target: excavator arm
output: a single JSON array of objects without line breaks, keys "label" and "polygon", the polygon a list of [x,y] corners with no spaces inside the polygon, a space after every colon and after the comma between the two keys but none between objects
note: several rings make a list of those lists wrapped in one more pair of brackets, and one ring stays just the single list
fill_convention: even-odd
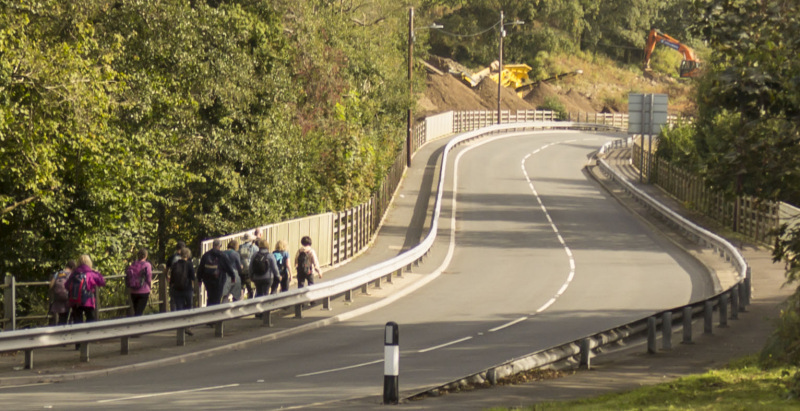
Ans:
[{"label": "excavator arm", "polygon": [[680,77],[684,78],[689,77],[697,77],[700,73],[700,61],[697,57],[692,49],[670,36],[654,28],[650,31],[645,48],[644,71],[650,71],[650,60],[653,52],[657,44],[661,44],[671,48],[681,53],[683,57],[680,68]]}]

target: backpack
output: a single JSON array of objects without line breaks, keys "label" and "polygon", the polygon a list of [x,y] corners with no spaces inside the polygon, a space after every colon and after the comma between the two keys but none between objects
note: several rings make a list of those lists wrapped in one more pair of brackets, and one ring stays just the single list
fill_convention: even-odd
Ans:
[{"label": "backpack", "polygon": [[264,278],[269,270],[269,257],[268,259],[269,252],[264,252],[260,251],[254,255],[251,266],[252,272],[253,277]]},{"label": "backpack", "polygon": [[238,251],[240,255],[241,259],[242,267],[242,275],[247,276],[250,274],[250,268],[251,260],[253,257],[252,253],[253,251],[253,247],[251,243],[245,243],[240,246]]},{"label": "backpack", "polygon": [[66,285],[69,275],[62,270],[54,274],[55,280],[51,289],[52,298],[54,302],[61,302],[65,303],[68,302],[69,294]]},{"label": "backpack", "polygon": [[287,262],[284,255],[284,252],[278,251],[274,251],[273,254],[276,260],[280,276],[285,278],[287,271],[287,265],[286,267]]},{"label": "backpack", "polygon": [[219,255],[215,254],[206,254],[202,265],[200,268],[202,274],[202,278],[209,280],[215,280],[219,279],[220,275],[219,264]]},{"label": "backpack", "polygon": [[137,272],[133,272],[132,269],[133,265],[129,266],[126,272],[126,284],[129,288],[134,289],[139,289],[143,288],[146,282],[147,278],[147,264],[144,264],[141,269]]},{"label": "backpack", "polygon": [[191,281],[188,275],[188,264],[192,264],[188,261],[184,260],[179,260],[171,265],[170,276],[170,284],[175,291],[186,291],[191,289]]},{"label": "backpack", "polygon": [[70,306],[75,307],[85,306],[92,297],[93,295],[88,286],[88,279],[86,273],[82,272],[73,272],[66,282],[66,287],[68,291],[68,302]]},{"label": "backpack", "polygon": [[313,275],[313,267],[311,259],[307,251],[300,251],[298,254],[296,264],[298,274],[304,274],[307,276]]}]

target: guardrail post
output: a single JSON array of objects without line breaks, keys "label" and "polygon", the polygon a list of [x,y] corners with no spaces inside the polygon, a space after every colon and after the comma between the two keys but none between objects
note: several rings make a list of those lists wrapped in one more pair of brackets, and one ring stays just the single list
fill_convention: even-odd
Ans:
[{"label": "guardrail post", "polygon": [[739,304],[739,286],[740,285],[736,284],[732,287],[731,291],[731,320],[738,320]]},{"label": "guardrail post", "polygon": [[123,355],[128,355],[129,353],[129,347],[130,337],[128,336],[123,336],[125,337],[121,337],[121,343],[120,354]]},{"label": "guardrail post", "polygon": [[390,274],[386,276],[386,282],[389,284],[393,284],[392,274],[390,272]]},{"label": "guardrail post", "polygon": [[326,297],[323,301],[322,306],[323,304],[323,310],[331,310],[331,299],[330,297]]},{"label": "guardrail post", "polygon": [[366,295],[370,295],[369,292],[368,287],[368,283],[366,283],[361,286],[361,288],[362,294]]},{"label": "guardrail post", "polygon": [[647,352],[650,354],[654,354],[657,352],[656,339],[656,332],[657,322],[656,317],[652,316],[647,318],[647,334],[648,332]]},{"label": "guardrail post", "polygon": [[273,327],[272,318],[272,312],[270,309],[269,311],[263,312],[261,317],[263,326],[272,327]]},{"label": "guardrail post", "polygon": [[299,319],[303,318],[303,305],[302,303],[300,304],[296,304],[295,307],[295,318]]},{"label": "guardrail post", "polygon": [[704,302],[704,334],[713,334],[713,302],[709,300]]},{"label": "guardrail post", "polygon": [[24,369],[33,369],[33,350],[31,349],[28,349],[24,350]]},{"label": "guardrail post", "polygon": [[746,270],[746,274],[744,282],[745,284],[745,291],[744,296],[745,294],[744,301],[745,305],[750,305],[751,297],[751,292],[752,278],[751,267],[748,266]]},{"label": "guardrail post", "polygon": [[728,304],[728,294],[727,292],[720,295],[719,300],[719,328],[727,328]]},{"label": "guardrail post", "polygon": [[186,344],[186,328],[178,328],[176,332],[176,345],[179,346],[185,346]]},{"label": "guardrail post", "polygon": [[[5,330],[15,330],[16,328],[15,291],[15,279],[13,275],[7,274],[4,281],[5,286],[4,293],[4,320],[6,320],[4,327]],[[11,327],[7,329],[6,327]]]},{"label": "guardrail post", "polygon": [[223,338],[224,334],[224,323],[223,321],[219,321],[214,324],[215,337],[219,338]]},{"label": "guardrail post", "polygon": [[745,281],[741,281],[738,286],[739,302],[739,312],[747,312],[746,307],[746,292]]},{"label": "guardrail post", "polygon": [[79,344],[80,352],[80,362],[89,362],[90,358],[89,342],[83,342]]},{"label": "guardrail post", "polygon": [[668,352],[672,348],[671,344],[672,328],[672,311],[668,311],[663,313],[662,318],[662,349]]},{"label": "guardrail post", "polygon": [[580,365],[579,363],[580,368],[588,370],[590,369],[591,349],[591,339],[585,338],[581,341],[580,348]]},{"label": "guardrail post", "polygon": [[403,278],[403,269],[398,269],[396,272],[396,276],[399,278]]},{"label": "guardrail post", "polygon": [[375,288],[380,289],[382,284],[382,277],[378,277],[375,281]]},{"label": "guardrail post", "polygon": [[692,318],[693,310],[691,306],[688,306],[683,308],[683,339],[682,344],[692,344]]}]

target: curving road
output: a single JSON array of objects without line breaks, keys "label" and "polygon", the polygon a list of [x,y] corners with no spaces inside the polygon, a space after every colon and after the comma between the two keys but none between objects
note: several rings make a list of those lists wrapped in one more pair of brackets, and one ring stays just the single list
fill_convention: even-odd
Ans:
[{"label": "curving road", "polygon": [[422,270],[445,270],[432,283],[390,305],[349,321],[241,350],[165,368],[139,371],[86,380],[0,390],[0,397],[5,409],[242,409],[341,408],[340,400],[363,397],[363,407],[378,406],[382,387],[383,329],[387,320],[400,323],[401,387],[405,393],[444,383],[516,357],[622,324],[665,308],[681,305],[711,293],[713,288],[704,267],[628,213],[582,172],[589,155],[610,137],[572,132],[551,132],[486,138],[456,150],[447,167],[453,177],[445,197],[439,241]]}]

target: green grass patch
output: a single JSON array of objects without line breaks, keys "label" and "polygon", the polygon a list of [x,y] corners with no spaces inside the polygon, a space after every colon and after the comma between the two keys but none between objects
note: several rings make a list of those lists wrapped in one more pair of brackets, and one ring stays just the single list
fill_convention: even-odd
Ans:
[{"label": "green grass patch", "polygon": [[[758,367],[755,357],[747,357],[733,363],[726,368],[683,378],[667,383],[645,387],[622,393],[609,394],[590,399],[565,402],[543,403],[525,408],[515,408],[515,410],[700,410],[800,410],[800,401],[791,392],[790,387],[793,383],[793,375],[798,371],[798,367],[784,367],[765,370]],[[493,408],[494,411],[507,410],[504,408]]]}]

